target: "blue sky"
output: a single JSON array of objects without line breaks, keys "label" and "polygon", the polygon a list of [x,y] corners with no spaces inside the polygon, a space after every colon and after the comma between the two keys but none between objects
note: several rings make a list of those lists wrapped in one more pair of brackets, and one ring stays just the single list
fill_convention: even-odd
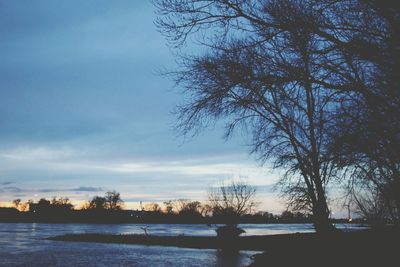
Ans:
[{"label": "blue sky", "polygon": [[194,139],[179,137],[173,127],[175,117],[171,113],[175,106],[183,100],[178,88],[173,88],[173,82],[158,74],[161,69],[173,69],[175,65],[173,54],[154,25],[154,9],[149,1],[136,1],[68,0],[12,1],[0,0],[0,204],[18,198],[25,200],[56,196],[69,197],[76,203],[114,189],[120,192],[128,207],[136,207],[138,202],[162,201],[177,198],[205,199],[207,188],[225,180],[243,177],[258,188],[263,210],[278,211],[282,209],[282,204],[271,191],[271,186],[277,176],[265,167],[260,167],[248,153],[245,140],[239,135],[224,142],[222,126],[218,124]]}]

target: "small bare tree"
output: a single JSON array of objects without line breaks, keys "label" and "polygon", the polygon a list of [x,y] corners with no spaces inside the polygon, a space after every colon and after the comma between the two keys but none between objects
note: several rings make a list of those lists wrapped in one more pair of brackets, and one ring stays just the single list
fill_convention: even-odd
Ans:
[{"label": "small bare tree", "polygon": [[107,208],[113,210],[119,210],[123,208],[124,203],[120,196],[120,193],[119,193],[114,190],[115,191],[112,191],[106,192],[105,199]]},{"label": "small bare tree", "polygon": [[160,205],[158,203],[153,202],[145,204],[144,208],[143,209],[143,210],[153,212],[161,213],[162,210]]},{"label": "small bare tree", "polygon": [[12,202],[14,207],[19,210],[20,208],[21,203],[21,199],[18,198],[18,199],[13,200]]},{"label": "small bare tree", "polygon": [[257,204],[256,200],[255,202],[256,189],[243,181],[232,181],[227,185],[223,184],[217,187],[212,187],[209,192],[208,197],[212,211],[214,216],[223,215],[233,216],[234,218],[238,218],[246,214],[253,212]]},{"label": "small bare tree", "polygon": [[256,189],[243,181],[231,181],[228,185],[222,184],[220,186],[211,188],[208,195],[210,206],[214,217],[221,217],[227,222],[227,226],[218,227],[216,231],[218,236],[224,238],[230,238],[238,236],[245,231],[237,227],[240,217],[244,215],[249,214],[253,211],[257,204],[255,200]]}]

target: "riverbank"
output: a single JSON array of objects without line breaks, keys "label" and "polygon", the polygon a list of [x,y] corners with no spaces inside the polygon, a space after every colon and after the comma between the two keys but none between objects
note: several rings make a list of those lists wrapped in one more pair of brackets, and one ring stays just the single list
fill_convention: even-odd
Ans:
[{"label": "riverbank", "polygon": [[325,266],[330,265],[347,266],[351,263],[356,263],[356,266],[388,266],[388,263],[398,262],[398,247],[400,235],[399,228],[390,227],[377,230],[366,230],[354,232],[337,232],[333,234],[323,236],[313,233],[291,234],[260,236],[246,236],[225,240],[220,239],[216,237],[174,236],[128,235],[102,234],[70,234],[46,238],[50,240],[80,242],[117,243],[156,246],[171,246],[188,248],[209,249],[240,250],[266,251],[254,257],[253,267],[271,265],[307,264],[311,266]]}]

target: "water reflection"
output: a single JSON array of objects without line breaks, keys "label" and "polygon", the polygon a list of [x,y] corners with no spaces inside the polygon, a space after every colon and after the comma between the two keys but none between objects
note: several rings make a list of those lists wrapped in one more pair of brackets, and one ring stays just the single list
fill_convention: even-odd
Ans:
[{"label": "water reflection", "polygon": [[216,265],[218,267],[239,267],[241,266],[242,258],[246,255],[241,255],[240,251],[234,250],[217,250],[216,253],[216,260],[217,258]]}]

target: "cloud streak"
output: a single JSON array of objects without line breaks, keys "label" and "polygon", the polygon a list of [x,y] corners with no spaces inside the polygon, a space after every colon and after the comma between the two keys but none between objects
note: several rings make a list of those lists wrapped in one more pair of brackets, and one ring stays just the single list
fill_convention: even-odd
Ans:
[{"label": "cloud streak", "polygon": [[0,187],[0,193],[50,193],[71,192],[91,192],[89,193],[96,192],[104,192],[105,190],[101,187],[83,186],[72,188],[66,188],[68,189],[60,188],[44,188],[38,189],[26,188],[22,188],[14,186],[2,186],[4,187]]},{"label": "cloud streak", "polygon": [[1,187],[0,189],[0,193],[20,193],[24,191],[24,190],[18,187],[10,186],[4,186],[6,187]]},{"label": "cloud streak", "polygon": [[104,189],[100,187],[83,186],[77,188],[73,188],[67,191],[83,192],[99,192],[104,191]]}]

